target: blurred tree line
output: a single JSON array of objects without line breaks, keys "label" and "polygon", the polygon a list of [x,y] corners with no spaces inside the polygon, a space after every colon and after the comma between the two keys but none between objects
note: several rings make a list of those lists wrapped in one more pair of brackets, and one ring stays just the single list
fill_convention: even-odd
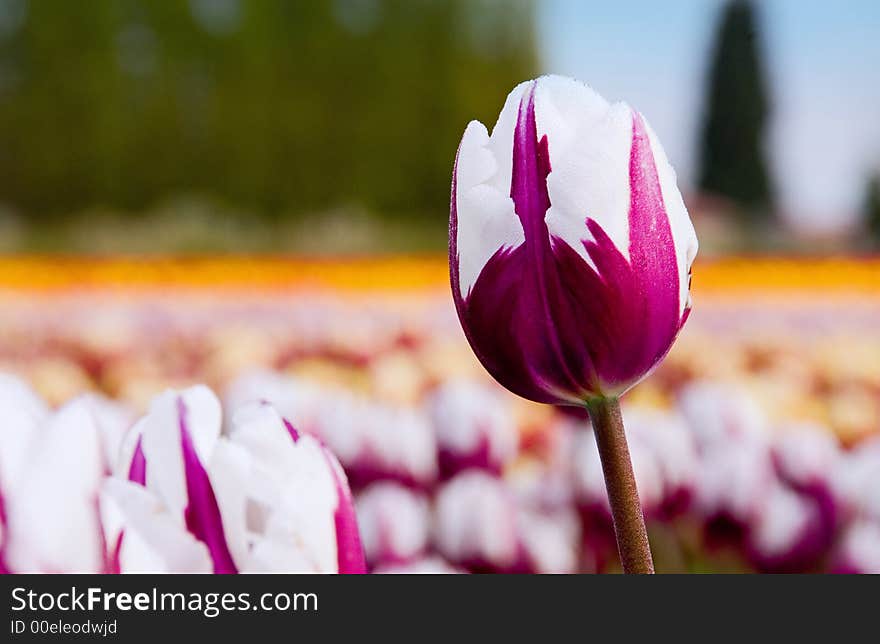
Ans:
[{"label": "blurred tree line", "polygon": [[706,192],[726,197],[741,208],[740,214],[753,222],[772,213],[773,195],[765,149],[765,135],[770,108],[770,99],[767,87],[760,36],[760,20],[750,0],[729,0],[721,10],[716,32],[706,86],[705,112],[701,135],[699,153],[700,164],[699,187]]},{"label": "blurred tree line", "polygon": [[880,173],[869,178],[866,190],[863,212],[869,234],[876,249],[880,249]]},{"label": "blurred tree line", "polygon": [[532,0],[188,0],[92,0],[88,2],[0,0],[0,199],[45,222],[92,204],[135,211],[177,192],[203,193],[269,216],[356,204],[380,213],[446,217],[453,155],[467,121],[475,117],[492,124],[504,95],[519,81],[535,74],[537,66]]}]

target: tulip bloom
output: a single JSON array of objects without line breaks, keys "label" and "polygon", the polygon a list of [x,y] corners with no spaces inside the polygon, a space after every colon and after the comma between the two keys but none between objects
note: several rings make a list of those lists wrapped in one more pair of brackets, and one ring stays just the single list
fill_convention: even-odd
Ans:
[{"label": "tulip bloom", "polygon": [[816,507],[823,527],[825,547],[830,546],[843,513],[834,489],[833,472],[838,468],[843,456],[841,449],[830,429],[811,425],[801,425],[792,427],[777,438],[773,446],[773,458],[776,469],[781,481],[806,498]]},{"label": "tulip bloom", "polygon": [[4,532],[3,557],[7,569],[18,572],[102,572],[104,565],[100,526],[97,511],[97,497],[100,484],[105,474],[100,434],[83,401],[73,401],[45,420],[45,425],[36,428],[17,478],[3,489],[4,514],[7,525]]},{"label": "tulip bloom", "polygon": [[525,398],[544,403],[579,405],[592,398],[618,396],[645,377],[665,356],[689,314],[689,270],[697,250],[697,240],[672,170],[656,137],[640,114],[621,102],[612,106],[587,86],[571,79],[552,76],[521,84],[511,92],[490,136],[481,122],[469,123],[457,153],[452,189],[449,254],[453,298],[464,332],[481,363],[502,385]]},{"label": "tulip bloom", "polygon": [[541,512],[518,506],[512,490],[501,480],[482,471],[472,469],[459,474],[440,489],[436,497],[435,526],[435,544],[443,556],[473,572],[553,573],[575,573],[577,564],[577,547],[580,536],[576,520],[571,514]]},{"label": "tulip bloom", "polygon": [[834,555],[832,568],[833,572],[844,574],[880,574],[880,523],[866,520],[858,520],[848,526]]},{"label": "tulip bloom", "polygon": [[319,417],[318,435],[339,457],[346,469],[353,488],[360,489],[376,481],[390,480],[415,489],[430,489],[437,477],[437,449],[435,437],[427,417],[413,409],[384,405],[360,397],[340,395],[334,398],[328,397]]},{"label": "tulip bloom", "polygon": [[462,380],[447,382],[433,394],[428,404],[428,413],[432,421],[437,441],[439,468],[444,477],[448,478],[463,470],[471,468],[483,469],[498,475],[516,457],[518,449],[518,437],[514,421],[504,400],[493,391],[479,384]]},{"label": "tulip bloom", "polygon": [[277,572],[365,572],[365,566],[350,493],[343,471],[334,457],[313,436],[301,435],[267,403],[253,403],[240,408],[233,417],[227,435],[220,436],[222,410],[216,397],[206,387],[195,387],[179,393],[170,390],[155,400],[148,415],[134,427],[126,440],[116,479],[105,484],[102,507],[106,541],[118,571],[209,571],[227,573],[256,571]]},{"label": "tulip bloom", "polygon": [[700,462],[696,506],[704,521],[705,538],[709,547],[728,546],[741,547],[748,534],[750,527],[759,521],[765,501],[766,491],[777,483],[768,445],[760,441],[728,442],[714,445],[702,453]]},{"label": "tulip bloom", "polygon": [[740,445],[744,443],[761,444],[767,442],[770,431],[768,420],[755,399],[746,392],[732,385],[726,385],[705,381],[699,381],[686,386],[679,395],[678,408],[690,428],[698,447],[702,451],[710,450],[717,446]]},{"label": "tulip bloom", "polygon": [[[572,471],[576,502],[584,518],[594,519],[596,525],[611,525],[611,510],[606,490],[600,455],[592,433],[588,431],[580,431],[577,436],[571,452],[573,463]],[[643,512],[650,517],[658,510],[663,500],[664,484],[664,477],[659,463],[647,444],[636,435],[629,440],[630,454]]]},{"label": "tulip bloom", "polygon": [[875,437],[861,444],[841,458],[832,472],[831,484],[835,497],[842,507],[847,519],[867,519],[880,523],[880,437]]},{"label": "tulip bloom", "polygon": [[430,511],[427,497],[395,483],[383,481],[371,485],[358,495],[356,502],[356,510],[367,561],[374,567],[381,565],[402,565],[419,559],[426,551],[430,535]]},{"label": "tulip bloom", "polygon": [[833,524],[829,524],[822,507],[810,497],[798,493],[781,482],[776,481],[762,490],[762,502],[760,510],[748,533],[747,554],[750,560],[757,569],[764,572],[802,572],[814,569],[831,544],[833,533]]},{"label": "tulip bloom", "polygon": [[391,480],[416,489],[430,489],[437,477],[437,449],[434,432],[424,415],[407,408],[384,405],[341,389],[322,387],[307,382],[277,374],[260,372],[249,375],[235,382],[227,393],[227,409],[232,409],[244,402],[268,401],[298,428],[317,437],[333,451],[345,468],[352,487],[359,490],[376,481]]},{"label": "tulip bloom", "polygon": [[459,574],[465,572],[455,567],[440,557],[436,556],[429,556],[404,564],[398,564],[384,565],[372,571],[376,574]]},{"label": "tulip bloom", "polygon": [[106,455],[114,451],[127,427],[127,415],[121,407],[95,395],[79,396],[53,413],[39,396],[17,378],[0,373],[0,482],[0,572],[98,573],[107,570],[97,504],[100,485],[110,466]]},{"label": "tulip bloom", "polygon": [[440,487],[435,500],[434,541],[440,553],[447,559],[473,572],[524,572],[525,551],[518,535],[516,506],[514,496],[499,479],[479,470],[467,470]]},{"label": "tulip bloom", "polygon": [[676,414],[642,413],[633,413],[629,415],[632,420],[631,427],[638,438],[651,453],[661,477],[662,485],[659,504],[654,511],[656,517],[663,520],[669,520],[686,512],[695,498],[699,464],[697,449],[693,436],[681,418]]}]

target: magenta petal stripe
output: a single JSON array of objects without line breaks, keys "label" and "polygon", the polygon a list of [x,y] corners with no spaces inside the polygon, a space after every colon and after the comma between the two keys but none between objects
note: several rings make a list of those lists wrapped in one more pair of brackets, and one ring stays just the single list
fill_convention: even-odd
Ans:
[{"label": "magenta petal stripe", "polygon": [[334,512],[334,522],[337,544],[337,562],[339,574],[365,574],[367,571],[364,551],[360,538],[357,521],[349,487],[340,469],[329,454],[325,451],[324,456],[335,482],[337,497],[337,506]]},{"label": "magenta petal stripe", "polygon": [[238,572],[226,542],[219,508],[207,473],[197,455],[187,425],[187,410],[184,400],[178,396],[177,404],[188,501],[184,514],[187,529],[198,539],[206,545],[213,562],[215,574],[234,574]]},{"label": "magenta petal stripe", "polygon": [[[5,533],[8,528],[7,525],[7,521],[4,498],[1,490],[0,492],[0,529]],[[0,574],[9,574],[10,572],[5,563],[4,553],[5,547],[5,539],[4,542],[0,543]]]},{"label": "magenta petal stripe", "polygon": [[132,458],[128,474],[128,480],[146,487],[146,462],[142,447],[142,437],[139,437]]},{"label": "magenta petal stripe", "polygon": [[109,554],[107,558],[106,569],[107,574],[122,574],[121,559],[121,551],[125,532],[121,530],[113,546],[110,550]]},{"label": "magenta petal stripe", "polygon": [[[338,504],[334,510],[334,526],[336,535],[337,561],[338,573],[343,574],[366,574],[366,564],[350,490],[342,472],[326,448],[322,445],[321,450],[334,482]],[[286,418],[282,418],[285,427],[294,443],[300,442],[300,434]]]},{"label": "magenta petal stripe", "polygon": [[687,315],[680,315],[678,270],[674,244],[647,131],[639,114],[633,113],[630,157],[629,260],[625,257],[590,213],[584,213],[586,239],[582,243],[595,268],[561,238],[550,235],[545,218],[551,203],[546,179],[551,171],[552,143],[546,135],[538,139],[535,111],[535,83],[522,97],[514,135],[511,198],[524,232],[525,243],[513,248],[502,247],[488,260],[465,299],[460,295],[458,270],[456,183],[454,178],[450,223],[450,270],[456,307],[466,335],[480,361],[500,383],[521,396],[540,402],[575,405],[592,396],[622,393],[651,371],[668,351]]},{"label": "magenta petal stripe", "polygon": [[282,419],[284,425],[295,444],[297,442],[298,442],[300,437],[298,432],[292,424],[286,419]]}]

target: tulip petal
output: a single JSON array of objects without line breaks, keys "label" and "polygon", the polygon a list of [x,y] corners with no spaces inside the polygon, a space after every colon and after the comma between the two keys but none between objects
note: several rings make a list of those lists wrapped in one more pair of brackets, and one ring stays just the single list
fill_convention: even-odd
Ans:
[{"label": "tulip petal", "polygon": [[222,438],[214,452],[210,470],[216,479],[215,489],[232,551],[242,571],[270,570],[292,572],[365,572],[365,566],[350,495],[345,476],[334,457],[313,436],[298,433],[271,405],[253,402],[238,409],[232,420],[228,437]]},{"label": "tulip petal", "polygon": [[185,522],[188,530],[198,539],[206,544],[213,562],[215,574],[233,574],[238,572],[230,554],[224,535],[223,526],[218,505],[208,476],[196,452],[192,437],[187,426],[187,418],[188,410],[183,398],[178,398],[179,426],[186,481],[188,503],[184,511]]},{"label": "tulip petal", "polygon": [[4,499],[8,525],[4,540],[4,561],[10,569],[21,572],[101,572],[104,564],[103,545],[100,536],[97,502],[98,490],[104,475],[103,452],[100,432],[86,402],[79,398],[69,403],[56,412],[31,447],[32,458],[20,481]]},{"label": "tulip petal", "polygon": [[526,241],[517,247],[500,247],[483,268],[469,292],[462,297],[458,268],[456,180],[453,184],[450,242],[450,260],[454,299],[466,335],[481,362],[499,382],[521,396],[545,403],[578,404],[595,395],[619,395],[648,374],[667,352],[683,323],[677,255],[649,134],[639,114],[632,112],[629,167],[628,258],[595,219],[583,212],[587,238],[576,248],[548,229],[547,214],[551,207],[548,178],[551,173],[551,142],[546,134],[539,138],[535,104],[537,81],[523,94],[513,138],[513,157],[510,192]]},{"label": "tulip petal", "polygon": [[146,486],[146,462],[142,447],[142,437],[139,437],[136,444],[135,449],[128,472],[128,480]]},{"label": "tulip petal", "polygon": [[353,502],[346,478],[338,461],[325,449],[324,455],[333,475],[338,500],[334,513],[334,525],[336,534],[338,573],[343,574],[366,574],[366,566],[364,550],[360,538]]},{"label": "tulip petal", "polygon": [[101,520],[106,542],[110,546],[108,556],[110,572],[133,573],[208,573],[212,571],[213,565],[206,545],[197,539],[181,525],[177,519],[167,512],[162,503],[143,486],[118,478],[108,478],[104,483],[100,495]]},{"label": "tulip petal", "polygon": [[37,434],[38,428],[48,420],[50,412],[43,400],[23,381],[12,375],[0,373],[0,407],[5,415],[0,426],[0,436],[3,448],[0,452],[0,492],[8,493],[23,472],[31,442]]}]

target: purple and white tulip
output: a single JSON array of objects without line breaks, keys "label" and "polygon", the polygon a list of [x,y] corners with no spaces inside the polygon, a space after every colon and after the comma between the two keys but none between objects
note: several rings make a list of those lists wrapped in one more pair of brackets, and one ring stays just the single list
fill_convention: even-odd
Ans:
[{"label": "purple and white tulip", "polygon": [[880,523],[866,520],[857,520],[849,525],[843,535],[834,556],[832,571],[841,574],[880,574]]},{"label": "purple and white tulip", "polygon": [[581,528],[577,514],[573,511],[559,511],[549,512],[520,507],[518,511],[517,520],[519,538],[525,553],[526,565],[526,572],[541,574],[569,574],[578,572],[581,540]]},{"label": "purple and white tulip", "polygon": [[113,451],[127,427],[127,416],[119,407],[97,396],[82,396],[68,403],[53,413],[27,385],[12,376],[0,375],[0,414],[4,419],[0,428],[0,569],[13,572],[75,572],[98,573],[108,571],[98,509],[98,496],[102,481],[110,467],[106,454]]},{"label": "purple and white tulip", "polygon": [[517,533],[517,513],[513,495],[499,479],[479,470],[469,470],[458,475],[440,488],[435,499],[434,540],[436,548],[447,559],[473,572],[520,572],[524,554]]},{"label": "purple and white tulip", "polygon": [[[550,463],[540,461],[536,459],[525,459],[516,463],[514,467],[505,472],[504,480],[515,496],[519,504],[546,513],[564,512],[575,506],[574,499],[573,476],[567,463],[560,462]],[[561,424],[553,429],[562,429]]]},{"label": "purple and white tulip", "polygon": [[731,442],[714,444],[701,453],[697,490],[696,508],[704,521],[705,536],[710,547],[721,546],[743,546],[751,527],[759,521],[765,500],[765,494],[777,481],[768,446],[762,441]]},{"label": "purple and white tulip", "polygon": [[812,534],[812,541],[817,551],[830,547],[843,514],[834,487],[833,474],[840,466],[843,455],[839,445],[830,430],[819,426],[801,424],[797,426],[791,426],[777,437],[772,447],[772,456],[778,475],[782,482],[812,503],[819,521]]},{"label": "purple and white tulip", "polygon": [[647,375],[667,353],[690,312],[689,275],[699,245],[665,153],[642,115],[623,103],[611,105],[586,85],[567,78],[549,76],[520,84],[510,94],[491,134],[480,122],[469,123],[458,149],[452,187],[449,254],[453,298],[462,325],[475,354],[493,377],[513,392],[537,402],[578,405],[591,398],[619,396]]},{"label": "purple and white tulip", "polygon": [[763,490],[763,499],[759,511],[748,531],[747,555],[756,569],[766,572],[805,572],[814,569],[831,544],[834,526],[823,512],[824,508],[811,497],[797,492],[780,481],[774,481],[768,488]]},{"label": "purple and white tulip", "polygon": [[318,435],[338,456],[345,467],[354,489],[361,489],[376,481],[390,480],[415,489],[430,489],[438,477],[436,440],[430,424],[424,414],[410,408],[384,405],[360,397],[339,395],[323,407],[317,423]]},{"label": "purple and white tulip", "polygon": [[127,438],[117,476],[105,484],[102,505],[106,541],[119,572],[154,570],[212,571],[216,573],[262,572],[365,572],[365,564],[347,480],[335,457],[313,437],[299,433],[267,403],[253,403],[240,408],[230,422],[228,434],[221,436],[221,408],[218,400],[207,387],[196,387],[180,392],[168,391],[153,402],[149,414],[134,427]]},{"label": "purple and white tulip", "polygon": [[688,510],[696,495],[697,478],[699,469],[699,460],[695,441],[692,434],[678,414],[638,413],[633,410],[626,413],[629,430],[639,444],[651,454],[659,472],[661,481],[661,489],[657,506],[653,508],[649,516],[667,520],[680,515]]},{"label": "purple and white tulip", "polygon": [[809,424],[801,424],[784,428],[775,439],[772,446],[773,459],[780,477],[793,487],[804,490],[816,487],[822,487],[830,490],[831,485],[830,478],[831,474],[839,465],[842,455],[839,444],[830,429]]},{"label": "purple and white tulip", "polygon": [[373,567],[384,565],[402,565],[419,559],[427,549],[430,537],[430,510],[428,500],[425,496],[410,489],[391,482],[377,482],[366,489],[356,497],[356,509],[361,536],[367,561]]},{"label": "purple and white tulip", "polygon": [[862,443],[841,458],[832,472],[832,485],[836,498],[842,507],[842,511],[849,519],[869,519],[880,523],[880,437]]},{"label": "purple and white tulip", "polygon": [[438,556],[429,556],[408,563],[400,564],[390,564],[377,567],[373,572],[376,574],[460,574],[465,571],[455,567],[445,560]]},{"label": "purple and white tulip", "polygon": [[98,512],[98,496],[102,480],[110,468],[109,454],[114,452],[128,426],[129,415],[122,407],[95,395],[80,396],[54,412],[23,382],[12,376],[0,374],[0,474],[0,570],[11,572],[104,572],[108,571]]},{"label": "purple and white tulip", "polygon": [[508,406],[496,392],[482,385],[462,380],[455,380],[442,385],[433,395],[428,404],[428,410],[436,435],[440,473],[444,478],[448,478],[463,470],[471,468],[481,469],[500,475],[506,465],[516,457],[518,449],[518,433]]},{"label": "purple and white tulip", "polygon": [[[610,532],[612,518],[600,456],[592,431],[584,429],[578,433],[572,450],[574,486],[576,502],[588,525],[605,526]],[[650,450],[647,444],[633,435],[630,441],[630,454],[643,512],[650,517],[658,511],[663,501],[664,489],[663,472],[659,463]]]},{"label": "purple and white tulip", "polygon": [[269,372],[254,372],[235,381],[227,391],[226,409],[233,409],[244,403],[263,401],[270,403],[303,432],[316,436],[328,446],[344,466],[353,489],[361,489],[376,481],[392,480],[413,488],[426,489],[433,485],[438,475],[436,442],[433,430],[424,415],[404,406],[384,405],[340,388],[324,388],[307,381]]},{"label": "purple and white tulip", "polygon": [[764,442],[768,439],[769,429],[766,416],[753,397],[736,386],[704,381],[700,381],[688,385],[679,394],[678,409],[688,424],[700,450],[707,450],[717,445],[732,444],[741,444],[745,442]]},{"label": "purple and white tulip", "polygon": [[503,481],[483,471],[473,469],[461,473],[443,486],[438,492],[435,502],[434,542],[439,552],[447,559],[473,572],[558,573],[576,571],[580,533],[576,518],[572,513],[550,513],[532,510],[518,506],[514,493]]},{"label": "purple and white tulip", "polygon": [[79,401],[69,403],[45,421],[45,426],[39,427],[30,443],[24,463],[15,480],[2,491],[6,527],[3,546],[3,558],[7,569],[19,572],[101,572],[105,569],[98,513],[97,496],[105,471],[100,433],[86,406]]},{"label": "purple and white tulip", "polygon": [[257,402],[268,402],[286,419],[293,423],[299,431],[319,436],[318,426],[321,410],[332,403],[332,391],[328,391],[309,381],[269,370],[253,370],[241,375],[229,384],[225,392],[223,403],[227,421],[231,418],[235,410],[246,404]]}]

